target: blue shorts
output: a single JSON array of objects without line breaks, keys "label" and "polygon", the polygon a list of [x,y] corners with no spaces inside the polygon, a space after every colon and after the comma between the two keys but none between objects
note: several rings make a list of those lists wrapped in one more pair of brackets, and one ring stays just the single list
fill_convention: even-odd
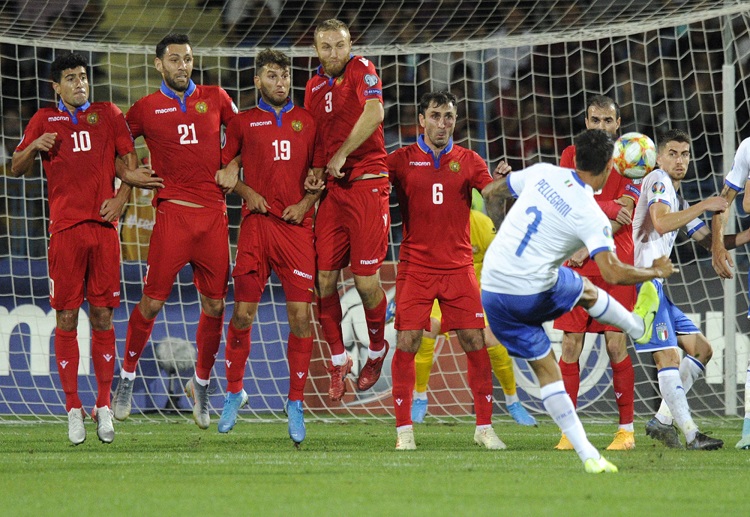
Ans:
[{"label": "blue shorts", "polygon": [[652,281],[656,288],[659,296],[659,306],[654,321],[654,326],[652,338],[648,343],[642,345],[635,343],[635,351],[639,353],[646,352],[653,352],[666,349],[678,347],[677,336],[687,334],[696,334],[700,333],[700,329],[676,306],[669,299],[664,292],[662,283],[657,281]]},{"label": "blue shorts", "polygon": [[482,289],[482,301],[491,330],[512,356],[535,361],[544,357],[551,351],[551,341],[541,325],[571,311],[583,294],[583,281],[579,274],[567,267],[561,267],[558,271],[558,280],[552,288],[546,291],[530,295],[515,295],[495,293]]}]

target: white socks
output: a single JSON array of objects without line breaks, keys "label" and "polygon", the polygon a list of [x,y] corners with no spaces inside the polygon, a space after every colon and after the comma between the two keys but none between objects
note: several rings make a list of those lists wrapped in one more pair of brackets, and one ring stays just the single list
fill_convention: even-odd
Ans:
[{"label": "white socks", "polygon": [[692,419],[684,390],[680,380],[680,373],[678,369],[670,367],[662,369],[658,373],[658,379],[660,391],[663,398],[670,410],[677,425],[681,430],[685,436],[687,444],[692,442],[699,429]]},{"label": "white socks", "polygon": [[552,418],[574,447],[580,459],[584,462],[589,459],[597,459],[601,456],[597,449],[589,442],[570,398],[567,394],[562,380],[541,387],[540,394],[545,408]]},{"label": "white socks", "polygon": [[[704,365],[699,361],[690,355],[686,355],[681,361],[679,369],[682,386],[687,395],[694,383],[705,371]],[[657,420],[666,425],[671,425],[673,421],[672,415],[664,399],[663,398],[656,416]]]},{"label": "white socks", "polygon": [[618,302],[601,289],[597,287],[598,296],[596,301],[593,306],[585,310],[595,319],[601,323],[617,327],[621,329],[630,336],[634,340],[640,338],[644,333],[644,326],[643,321],[632,313],[628,311]]}]

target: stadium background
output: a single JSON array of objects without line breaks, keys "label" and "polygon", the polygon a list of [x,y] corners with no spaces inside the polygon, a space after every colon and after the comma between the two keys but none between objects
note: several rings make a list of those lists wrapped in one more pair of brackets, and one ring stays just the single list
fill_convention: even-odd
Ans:
[{"label": "stadium background", "polygon": [[[7,163],[26,123],[35,110],[53,101],[48,68],[57,51],[77,50],[91,57],[92,100],[111,100],[124,109],[158,86],[159,78],[153,67],[153,45],[170,30],[190,33],[197,59],[194,80],[224,86],[242,110],[254,105],[253,56],[262,45],[281,47],[293,56],[293,98],[301,105],[306,80],[318,64],[310,46],[316,23],[335,16],[351,24],[355,52],[374,60],[383,80],[386,115],[384,126],[389,151],[413,141],[417,133],[415,102],[424,91],[449,88],[461,99],[456,141],[481,153],[492,167],[501,158],[517,169],[542,160],[556,162],[562,150],[583,127],[583,110],[587,96],[605,93],[622,105],[622,131],[637,130],[657,138],[668,127],[687,129],[693,138],[693,165],[682,190],[689,202],[717,193],[739,140],[750,135],[747,74],[750,54],[749,2],[592,0],[588,1],[353,1],[337,2],[294,0],[249,1],[49,0],[38,2],[20,0],[3,3],[0,9],[1,161]],[[40,167],[23,179],[2,175],[0,213],[0,420],[20,415],[63,415],[57,372],[51,357],[54,320],[47,297],[45,182]],[[696,318],[716,349],[712,365],[691,393],[690,403],[699,414],[734,415],[741,409],[747,350],[747,252],[737,252],[737,280],[723,285],[712,271],[709,254],[682,239],[675,254],[681,273],[669,281],[670,296]],[[245,378],[252,403],[243,418],[280,419],[288,375],[285,357],[286,318],[282,291],[274,276],[253,330],[253,348]],[[178,343],[194,336],[199,307],[187,268],[159,320],[142,361],[135,408],[157,415],[170,411],[169,399],[186,408],[178,393],[190,370],[171,376],[154,357],[162,342]],[[138,301],[152,215],[147,192],[138,191],[123,222],[123,303],[115,314],[119,356],[123,351],[128,315]],[[361,399],[350,393],[342,405],[329,405],[323,360],[328,347],[318,339],[306,396],[313,418],[352,414],[387,419],[389,375]],[[461,375],[463,355],[454,343],[444,345],[433,373],[431,414],[445,420],[471,412],[470,395]],[[605,353],[599,340],[590,340],[582,373],[582,411],[596,415],[615,414]],[[637,372],[637,414],[652,411],[656,398],[653,366],[633,353]],[[362,317],[354,296],[344,295],[348,347],[359,353],[364,345],[357,333]],[[392,288],[400,238],[398,209],[394,202],[389,264],[383,270],[384,287]],[[528,370],[517,364],[522,401],[531,409],[540,409]],[[83,403],[93,405],[94,378],[87,360],[80,367]],[[223,358],[220,354],[214,374],[212,406],[220,409],[223,399]],[[239,220],[239,199],[228,197],[233,247]],[[88,322],[82,313],[79,335],[84,357],[88,357]],[[738,203],[738,228],[744,215]]]}]

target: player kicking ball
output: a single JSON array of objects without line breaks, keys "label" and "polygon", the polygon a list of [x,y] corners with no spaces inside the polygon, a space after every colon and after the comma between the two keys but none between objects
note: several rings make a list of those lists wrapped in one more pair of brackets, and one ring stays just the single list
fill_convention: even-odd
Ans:
[{"label": "player kicking ball", "polygon": [[[516,198],[487,253],[482,274],[482,300],[492,331],[513,356],[527,360],[539,381],[541,398],[546,410],[570,441],[588,473],[615,473],[618,468],[604,458],[589,441],[563,384],[561,372],[542,324],[580,306],[600,322],[618,327],[638,343],[649,342],[652,332],[652,323],[659,305],[657,292],[650,280],[669,277],[675,270],[668,256],[656,258],[650,268],[637,268],[620,262],[615,253],[611,223],[594,201],[594,193],[604,186],[612,167],[613,140],[603,130],[588,130],[576,137],[576,170],[564,169],[548,164],[537,164],[494,181],[483,191],[489,216],[498,224],[502,216],[505,202],[511,196]],[[561,264],[583,245],[587,247],[607,283],[622,285],[643,283],[632,313],[587,279]],[[505,173],[497,169],[496,175]]]}]

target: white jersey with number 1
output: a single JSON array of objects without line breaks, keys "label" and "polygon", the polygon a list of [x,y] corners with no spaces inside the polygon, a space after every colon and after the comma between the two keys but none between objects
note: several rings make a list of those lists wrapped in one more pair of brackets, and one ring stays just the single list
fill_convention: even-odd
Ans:
[{"label": "white jersey with number 1", "polygon": [[511,174],[507,178],[508,186],[516,201],[503,222],[485,257],[481,281],[482,288],[486,291],[505,294],[524,295],[539,293],[552,288],[557,281],[558,269],[572,254],[583,246],[587,247],[592,258],[599,252],[615,250],[610,222],[594,200],[594,192],[573,170],[542,163]]}]

